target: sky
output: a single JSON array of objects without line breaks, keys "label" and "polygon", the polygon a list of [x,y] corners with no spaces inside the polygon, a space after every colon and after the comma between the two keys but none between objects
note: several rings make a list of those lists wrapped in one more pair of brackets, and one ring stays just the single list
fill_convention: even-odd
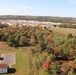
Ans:
[{"label": "sky", "polygon": [[76,17],[76,0],[0,0],[0,15],[24,15],[39,16],[53,16],[68,17]]}]

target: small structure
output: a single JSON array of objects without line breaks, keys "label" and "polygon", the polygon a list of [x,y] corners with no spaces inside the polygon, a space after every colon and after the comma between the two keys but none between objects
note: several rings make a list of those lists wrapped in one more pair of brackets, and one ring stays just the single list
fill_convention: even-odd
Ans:
[{"label": "small structure", "polygon": [[10,66],[15,64],[15,54],[13,53],[9,54],[2,54],[0,58],[0,74],[4,73],[8,73],[10,71],[8,69],[12,67]]},{"label": "small structure", "polygon": [[8,66],[9,65],[5,64],[0,63],[0,73],[8,73]]},{"label": "small structure", "polygon": [[0,56],[4,58],[4,60],[2,60],[2,63],[7,63],[11,69],[11,65],[13,65],[16,63],[15,60],[16,62],[15,58],[15,54],[13,53],[9,54],[3,54]]}]

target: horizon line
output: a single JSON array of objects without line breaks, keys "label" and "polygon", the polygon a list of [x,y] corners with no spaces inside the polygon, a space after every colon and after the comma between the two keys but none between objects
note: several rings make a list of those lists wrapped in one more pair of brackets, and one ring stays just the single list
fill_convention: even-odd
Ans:
[{"label": "horizon line", "polygon": [[60,16],[48,15],[23,15],[17,14],[19,15],[14,14],[12,15],[8,14],[10,15],[5,14],[4,15],[0,15],[1,16],[29,16],[40,17],[59,17],[63,18],[61,17],[66,18],[76,18],[76,17],[68,16]]}]

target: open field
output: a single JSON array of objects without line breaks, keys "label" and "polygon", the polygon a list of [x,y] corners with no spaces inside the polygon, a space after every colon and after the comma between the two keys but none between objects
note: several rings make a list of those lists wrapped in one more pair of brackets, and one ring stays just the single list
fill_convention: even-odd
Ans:
[{"label": "open field", "polygon": [[[12,65],[12,68],[15,68],[16,71],[15,73],[3,74],[2,75],[28,75],[30,71],[30,67],[29,67],[29,57],[30,57],[30,54],[29,54],[32,47],[22,47],[22,48],[17,48],[16,50],[15,48],[11,48],[7,46],[7,44],[0,42],[0,56],[1,54],[5,54],[5,53],[15,53],[16,56],[16,64],[15,65]],[[1,47],[1,45],[5,44],[4,46],[4,48]],[[1,49],[2,49],[2,50]],[[4,49],[4,50],[3,50]],[[1,74],[0,75],[1,75]]]},{"label": "open field", "polygon": [[72,33],[73,36],[76,36],[76,29],[66,28],[53,28],[55,27],[51,28],[50,29],[57,33],[61,34],[66,35],[70,33]]}]

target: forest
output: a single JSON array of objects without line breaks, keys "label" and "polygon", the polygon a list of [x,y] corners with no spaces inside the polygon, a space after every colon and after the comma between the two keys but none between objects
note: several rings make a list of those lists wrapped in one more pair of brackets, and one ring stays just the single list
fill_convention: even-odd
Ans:
[{"label": "forest", "polygon": [[0,41],[4,42],[8,42],[6,43],[11,47],[15,47],[15,48],[27,46],[26,47],[34,46],[35,47],[31,50],[33,58],[32,57],[31,69],[35,70],[34,71],[34,75],[76,75],[75,70],[76,72],[76,36],[73,36],[72,33],[67,34],[69,35],[64,35],[56,33],[54,33],[51,29],[38,27],[39,26],[33,27],[28,27],[24,26],[26,27],[15,28],[9,27],[5,28],[1,28],[0,31]]}]

